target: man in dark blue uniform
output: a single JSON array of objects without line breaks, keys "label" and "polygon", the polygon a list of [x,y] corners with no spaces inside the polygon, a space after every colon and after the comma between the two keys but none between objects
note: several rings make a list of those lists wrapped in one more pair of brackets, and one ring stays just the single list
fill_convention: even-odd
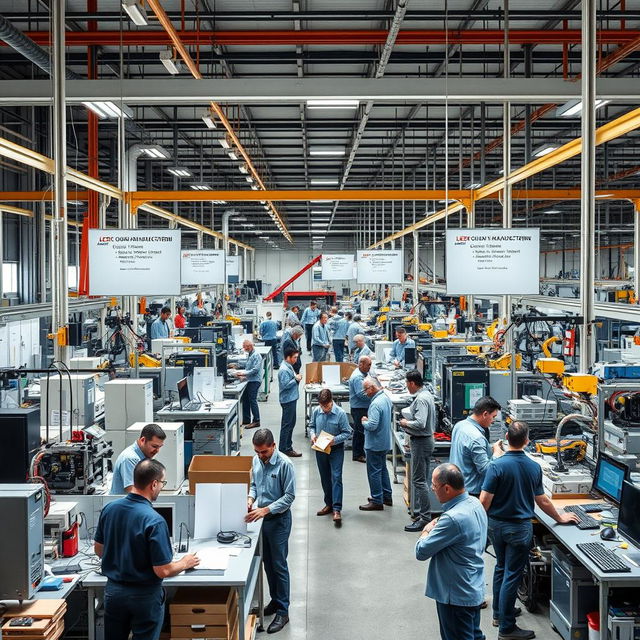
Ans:
[{"label": "man in dark blue uniform", "polygon": [[108,579],[105,591],[105,637],[109,640],[127,640],[131,631],[133,640],[158,640],[161,631],[164,615],[164,592],[161,581],[199,564],[199,560],[194,554],[188,554],[178,561],[174,561],[168,528],[164,519],[151,507],[165,484],[165,467],[158,460],[146,459],[139,462],[135,468],[133,489],[127,496],[105,505],[101,513],[95,536],[95,552],[102,560],[102,572]]}]

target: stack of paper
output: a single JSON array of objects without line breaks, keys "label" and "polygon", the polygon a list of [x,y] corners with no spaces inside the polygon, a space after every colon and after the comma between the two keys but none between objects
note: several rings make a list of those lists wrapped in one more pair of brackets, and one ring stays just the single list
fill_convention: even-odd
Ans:
[{"label": "stack of paper", "polygon": [[312,447],[314,450],[328,454],[331,452],[331,443],[334,437],[333,435],[325,431],[321,431]]}]

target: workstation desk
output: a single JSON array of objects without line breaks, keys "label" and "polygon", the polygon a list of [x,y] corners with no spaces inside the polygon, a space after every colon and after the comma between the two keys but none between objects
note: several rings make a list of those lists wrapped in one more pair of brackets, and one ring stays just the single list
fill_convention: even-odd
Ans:
[{"label": "workstation desk", "polygon": [[[254,350],[262,356],[263,364],[262,381],[258,399],[263,402],[267,400],[270,392],[271,384],[273,377],[273,355],[271,346],[255,345]],[[242,352],[241,354],[235,354],[228,358],[228,364],[233,364],[237,365],[238,369],[243,369],[243,365],[246,361],[246,353]]]}]

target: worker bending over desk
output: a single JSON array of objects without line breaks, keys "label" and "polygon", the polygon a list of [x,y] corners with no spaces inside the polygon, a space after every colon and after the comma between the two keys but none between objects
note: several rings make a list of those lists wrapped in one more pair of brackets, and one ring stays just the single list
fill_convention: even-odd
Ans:
[{"label": "worker bending over desk", "polygon": [[397,338],[394,342],[388,356],[387,361],[398,368],[403,367],[405,363],[405,348],[411,348],[415,349],[415,343],[413,339],[409,338],[406,329],[401,326],[396,329],[396,334]]},{"label": "worker bending over desk", "polygon": [[479,500],[489,515],[489,537],[496,553],[496,563],[493,580],[493,626],[499,626],[498,640],[523,640],[535,637],[534,631],[519,628],[514,621],[519,611],[515,606],[518,590],[525,567],[528,563],[533,535],[532,519],[535,515],[534,508],[536,503],[543,512],[560,524],[576,523],[579,519],[575,514],[558,512],[552,502],[544,493],[541,466],[527,456],[524,451],[529,442],[529,427],[525,421],[515,421],[509,425],[507,435],[509,450],[500,457],[491,461],[487,468]]},{"label": "worker bending over desk", "polygon": [[105,612],[105,639],[110,640],[127,640],[131,632],[133,640],[155,640],[159,638],[164,618],[165,596],[161,581],[199,564],[199,558],[189,553],[177,561],[173,561],[173,552],[166,520],[151,506],[165,485],[165,468],[158,460],[144,459],[137,464],[134,471],[133,487],[128,495],[105,506],[102,510],[95,535],[94,547],[96,555],[102,559],[102,574],[107,577],[104,602]]}]

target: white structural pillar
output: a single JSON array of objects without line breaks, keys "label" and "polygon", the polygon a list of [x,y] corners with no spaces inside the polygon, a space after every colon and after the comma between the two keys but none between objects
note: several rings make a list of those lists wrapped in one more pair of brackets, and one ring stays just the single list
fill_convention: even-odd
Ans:
[{"label": "white structural pillar", "polygon": [[594,318],[594,279],[595,197],[595,103],[596,77],[596,0],[582,0],[582,112],[581,203],[580,292],[582,323],[580,334],[579,370],[583,373],[587,372],[595,360],[595,342],[592,330]]},{"label": "white structural pillar", "polygon": [[640,304],[640,199],[633,201],[634,213],[634,276],[633,280],[634,284],[634,291],[636,302],[636,304]]},{"label": "white structural pillar", "polygon": [[58,340],[58,333],[68,328],[68,262],[67,211],[66,194],[67,190],[66,169],[66,110],[65,77],[66,72],[65,57],[65,0],[54,0],[51,6],[53,22],[53,81],[54,87],[53,114],[54,188],[55,198],[51,229],[52,332],[54,336],[54,359],[68,365],[68,350],[66,338]]},{"label": "white structural pillar", "polygon": [[413,250],[414,258],[413,273],[414,283],[413,287],[414,291],[414,306],[418,304],[419,300],[418,295],[419,297],[419,235],[417,230],[412,231],[413,239]]}]

